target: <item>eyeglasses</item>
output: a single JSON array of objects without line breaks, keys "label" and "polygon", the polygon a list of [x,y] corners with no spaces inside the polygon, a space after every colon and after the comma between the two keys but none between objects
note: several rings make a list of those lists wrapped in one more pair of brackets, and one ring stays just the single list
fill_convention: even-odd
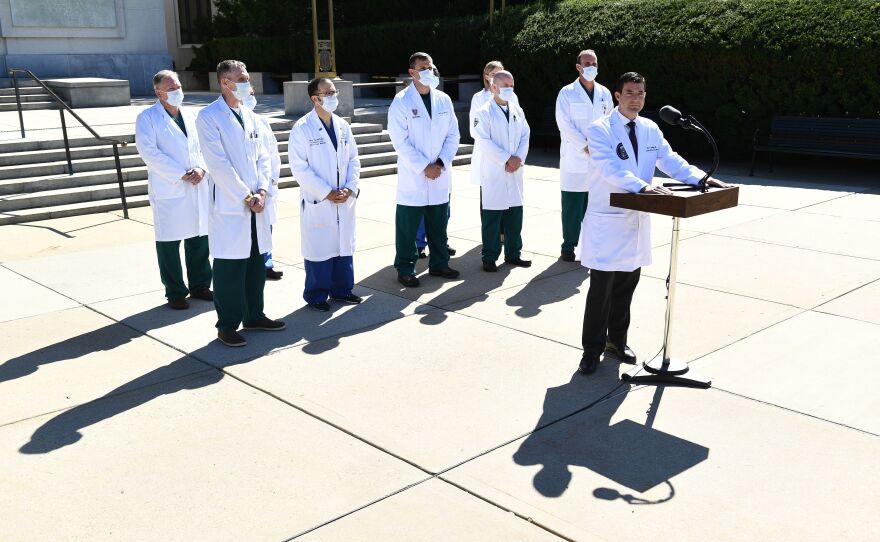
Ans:
[{"label": "eyeglasses", "polygon": [[324,96],[331,97],[337,95],[338,92],[336,90],[332,90],[334,91],[330,91],[316,94],[319,96]]}]

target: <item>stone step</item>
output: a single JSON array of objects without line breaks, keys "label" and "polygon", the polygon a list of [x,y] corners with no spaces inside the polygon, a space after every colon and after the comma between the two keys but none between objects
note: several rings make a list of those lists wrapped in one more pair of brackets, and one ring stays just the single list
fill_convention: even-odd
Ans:
[{"label": "stone step", "polygon": [[[58,109],[59,105],[53,101],[40,101],[36,102],[30,102],[22,103],[21,108],[23,111],[36,110],[47,110]],[[13,103],[4,103],[0,104],[0,112],[18,111],[17,105],[13,100]]]},{"label": "stone step", "polygon": [[[69,174],[67,160],[54,161],[35,164],[25,164],[0,168],[0,180],[26,179],[36,177],[43,177]],[[85,158],[73,161],[73,169],[75,173],[115,170],[115,160],[112,155],[108,157]],[[125,156],[120,156],[120,163],[123,168],[145,165],[139,154],[132,154]]]},{"label": "stone step", "polygon": [[[53,150],[31,151],[19,153],[10,153],[0,156],[0,181],[18,179],[24,180],[29,178],[55,176],[68,174],[68,166],[64,149],[51,149]],[[115,169],[115,162],[111,146],[91,146],[71,149],[74,172],[79,173]],[[134,145],[120,148],[120,164],[124,168],[144,165]],[[393,147],[390,142],[380,142],[358,145],[359,154],[368,155],[376,153],[393,154]],[[281,158],[283,163],[289,162],[285,144],[285,150],[281,150]],[[4,193],[2,186],[0,186],[0,194]]]},{"label": "stone step", "polygon": [[[83,201],[0,212],[0,225],[39,221],[63,217],[112,211],[123,209],[118,192],[118,185],[111,183],[100,187],[101,194],[109,196],[104,199],[96,198],[94,192],[90,193],[90,199]],[[136,194],[141,190],[134,187],[142,183],[125,183],[127,203],[129,208],[141,207],[150,205],[146,194]],[[394,164],[368,166],[361,168],[361,178],[369,178],[396,173],[396,163]],[[296,187],[297,183],[289,174],[289,168],[283,175],[278,185],[282,188]],[[466,153],[459,153],[453,161],[453,165],[462,165],[470,163],[471,155]]]},{"label": "stone step", "polygon": [[[35,84],[34,86],[24,87],[19,87],[19,95],[47,94],[46,93],[45,89]],[[0,88],[0,97],[4,97],[15,96],[15,88]]]},{"label": "stone step", "polygon": [[[53,190],[46,190],[34,193],[17,194],[3,197],[0,201],[0,213],[36,208],[57,206],[70,204],[119,198],[119,190],[117,182],[89,186],[77,186]],[[124,182],[126,196],[147,195],[147,179]]]},{"label": "stone step", "polygon": [[[52,102],[53,100],[49,94],[29,93],[27,94],[23,94],[19,97],[22,103],[41,102]],[[0,104],[16,104],[16,98],[14,94],[10,95],[0,95]]]},{"label": "stone step", "polygon": [[[66,151],[62,149],[52,149],[17,152],[10,152],[0,155],[0,167],[33,164],[37,164],[60,161],[66,161]],[[71,148],[71,159],[76,160],[101,157],[113,157],[113,147],[108,145],[92,146]],[[125,156],[139,154],[135,145],[129,145],[125,147],[119,147],[119,156]]]},{"label": "stone step", "polygon": [[[37,82],[25,75],[17,75],[17,86],[20,88],[30,88],[34,87],[41,88]],[[0,89],[13,89],[13,81],[11,77],[0,78]]]},{"label": "stone step", "polygon": [[[43,140],[35,139],[23,139],[0,142],[0,154],[19,152],[24,152],[55,149],[64,149],[64,140],[60,139]],[[90,136],[78,136],[69,138],[70,147],[73,148],[106,145],[112,147],[112,144],[98,140]],[[115,139],[124,141],[130,144],[134,142],[134,134],[113,135],[107,134],[107,137],[111,137]]]},{"label": "stone step", "polygon": [[[90,172],[79,172],[72,175],[58,175],[25,179],[16,179],[0,180],[0,199],[14,198],[30,194],[38,194],[44,191],[48,191],[73,188],[80,188],[118,182],[115,169]],[[148,175],[146,166],[122,168],[123,182],[146,180]]]},{"label": "stone step", "polygon": [[[10,224],[32,222],[74,216],[114,211],[122,209],[122,201],[118,198],[99,201],[91,201],[62,205],[29,209],[0,213],[0,226]],[[134,196],[126,199],[129,208],[149,206],[148,196]]]}]

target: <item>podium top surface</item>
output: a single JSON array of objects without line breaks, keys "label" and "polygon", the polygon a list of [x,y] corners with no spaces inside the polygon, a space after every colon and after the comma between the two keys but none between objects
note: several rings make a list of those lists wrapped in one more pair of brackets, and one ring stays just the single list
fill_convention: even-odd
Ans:
[{"label": "podium top surface", "polygon": [[700,192],[698,187],[694,187],[682,183],[668,181],[663,184],[673,191],[673,195],[661,195],[641,193],[614,193],[610,195],[610,205],[615,207],[682,218],[687,218],[737,206],[739,187],[723,188],[711,188],[705,193]]}]

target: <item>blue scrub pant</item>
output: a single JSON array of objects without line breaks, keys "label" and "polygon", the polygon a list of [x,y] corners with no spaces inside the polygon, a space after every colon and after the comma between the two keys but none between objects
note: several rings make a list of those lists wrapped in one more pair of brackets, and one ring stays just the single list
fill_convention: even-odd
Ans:
[{"label": "blue scrub pant", "polygon": [[[268,269],[273,269],[274,265],[274,263],[272,259],[272,255],[271,251],[268,252],[263,254],[263,258],[265,267]],[[270,226],[270,234],[272,231],[274,226]]]},{"label": "blue scrub pant", "polygon": [[305,260],[305,269],[306,273],[305,286],[303,297],[307,303],[312,304],[327,301],[328,297],[343,298],[351,295],[354,285],[353,262],[352,256],[340,256],[317,262]]}]

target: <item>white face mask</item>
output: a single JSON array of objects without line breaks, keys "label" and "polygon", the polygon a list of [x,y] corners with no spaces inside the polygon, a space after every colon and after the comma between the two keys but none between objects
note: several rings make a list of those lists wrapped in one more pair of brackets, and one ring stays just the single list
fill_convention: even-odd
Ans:
[{"label": "white face mask", "polygon": [[321,106],[325,111],[332,113],[337,109],[338,105],[338,97],[335,95],[329,96],[324,97]]},{"label": "white face mask", "polygon": [[514,87],[505,87],[499,89],[499,96],[501,100],[508,102],[516,100],[516,96],[514,92]]},{"label": "white face mask", "polygon": [[234,96],[240,101],[244,101],[250,94],[251,90],[251,84],[248,82],[237,82],[234,90],[233,91]]},{"label": "white face mask", "polygon": [[429,69],[426,69],[419,72],[419,80],[422,84],[427,86],[433,89],[437,88],[439,84],[439,78],[434,75],[433,70]]},{"label": "white face mask", "polygon": [[588,81],[593,81],[597,76],[598,72],[598,68],[595,66],[588,66],[583,68],[582,72],[582,76]]},{"label": "white face mask", "polygon": [[173,91],[168,91],[166,94],[166,102],[173,107],[179,107],[182,103],[184,99],[184,94],[181,88]]},{"label": "white face mask", "polygon": [[251,110],[253,110],[257,104],[257,100],[255,96],[251,95],[250,95],[244,100],[243,101],[243,106]]}]

